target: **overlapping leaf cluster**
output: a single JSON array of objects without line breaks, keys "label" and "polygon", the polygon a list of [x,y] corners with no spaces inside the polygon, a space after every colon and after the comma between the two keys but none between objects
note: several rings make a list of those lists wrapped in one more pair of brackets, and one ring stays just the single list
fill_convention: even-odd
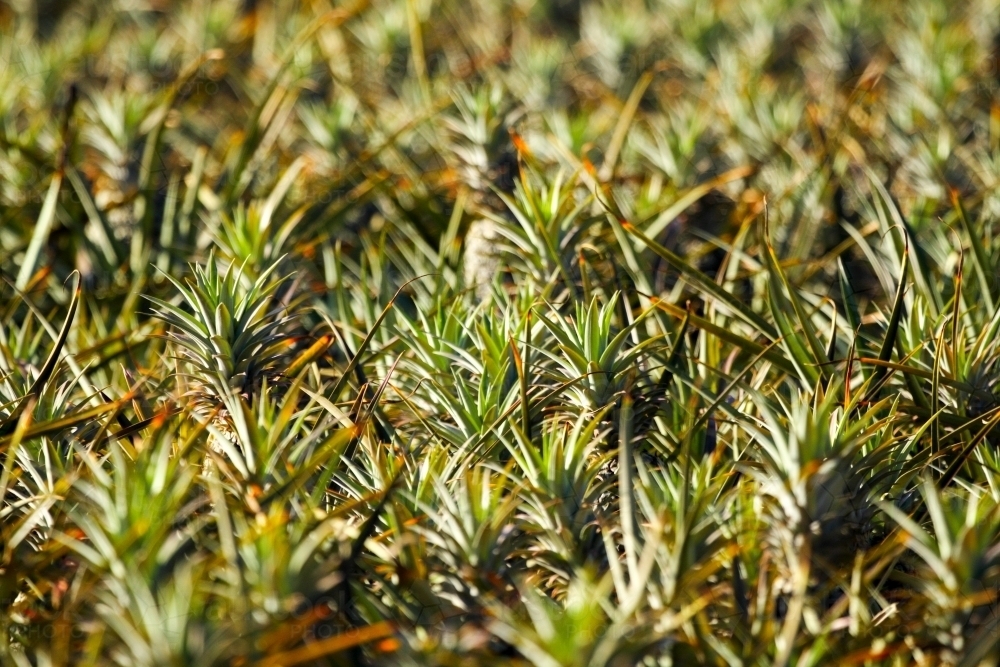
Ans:
[{"label": "overlapping leaf cluster", "polygon": [[311,664],[752,665],[997,665],[1000,636],[1000,240],[999,7],[994,3],[750,0],[746,2],[551,0],[533,2],[374,0],[370,2],[81,0],[73,3],[0,2],[0,663],[15,665]]}]

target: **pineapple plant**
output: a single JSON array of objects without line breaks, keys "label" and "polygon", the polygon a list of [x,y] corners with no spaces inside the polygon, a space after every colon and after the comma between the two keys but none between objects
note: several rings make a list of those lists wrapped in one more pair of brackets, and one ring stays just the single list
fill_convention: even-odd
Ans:
[{"label": "pineapple plant", "polygon": [[518,161],[509,133],[518,111],[511,109],[500,85],[490,85],[476,90],[460,90],[455,95],[456,113],[449,118],[445,127],[449,138],[449,155],[458,180],[471,194],[469,198],[469,213],[474,217],[465,235],[462,271],[466,285],[474,290],[482,301],[489,298],[493,281],[501,267],[500,235],[497,218],[505,218],[505,206],[499,195],[512,193]]},{"label": "pineapple plant", "polygon": [[179,399],[200,407],[201,412],[211,418],[216,430],[214,447],[221,452],[229,449],[231,440],[244,449],[241,456],[230,455],[236,459],[253,458],[247,451],[253,440],[245,416],[245,407],[280,378],[280,362],[289,360],[289,328],[293,319],[288,310],[275,296],[283,281],[272,277],[280,263],[273,263],[253,283],[233,261],[221,272],[214,256],[210,255],[206,267],[192,266],[193,279],[183,283],[169,275],[165,276],[180,294],[182,304],[165,301],[150,295],[145,297],[154,306],[153,315],[171,327],[166,336],[180,353],[173,359],[178,366]]}]

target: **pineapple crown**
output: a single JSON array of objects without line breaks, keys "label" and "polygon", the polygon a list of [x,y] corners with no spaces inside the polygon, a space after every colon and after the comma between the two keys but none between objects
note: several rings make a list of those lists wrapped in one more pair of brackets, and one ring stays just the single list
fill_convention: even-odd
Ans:
[{"label": "pineapple crown", "polygon": [[481,202],[500,210],[503,206],[491,196],[491,187],[503,192],[512,192],[517,158],[508,132],[522,112],[512,105],[500,86],[494,85],[474,91],[465,88],[454,95],[458,115],[449,117],[445,120],[445,126],[450,136],[450,151],[457,159],[456,169],[461,180],[481,199],[490,200]]},{"label": "pineapple crown", "polygon": [[200,398],[225,399],[233,390],[250,395],[274,368],[287,344],[288,335],[282,331],[292,318],[280,315],[281,307],[272,307],[273,297],[282,280],[272,278],[281,260],[274,262],[252,283],[244,275],[243,267],[231,262],[221,274],[212,254],[205,267],[192,265],[193,279],[181,281],[164,274],[180,293],[181,300],[188,308],[147,295],[146,299],[154,305],[153,315],[171,326],[165,337],[180,347],[185,360],[191,364],[196,387],[193,392]]}]

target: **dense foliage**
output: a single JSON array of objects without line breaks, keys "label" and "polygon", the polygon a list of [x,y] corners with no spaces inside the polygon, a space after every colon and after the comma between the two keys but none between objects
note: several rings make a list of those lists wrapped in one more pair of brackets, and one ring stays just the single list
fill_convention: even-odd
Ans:
[{"label": "dense foliage", "polygon": [[995,1],[889,0],[375,0],[335,6],[332,0],[0,0],[0,663],[12,665],[408,664],[653,665],[997,665],[1000,637],[1000,338],[1000,8]]}]

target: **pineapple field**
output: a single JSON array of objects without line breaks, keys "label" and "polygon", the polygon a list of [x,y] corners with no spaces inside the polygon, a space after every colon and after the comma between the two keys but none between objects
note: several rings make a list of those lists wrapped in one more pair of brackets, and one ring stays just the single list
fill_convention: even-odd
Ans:
[{"label": "pineapple field", "polygon": [[0,666],[429,665],[810,667],[820,665],[997,667],[1000,644],[1000,1],[917,0],[0,0]]}]

